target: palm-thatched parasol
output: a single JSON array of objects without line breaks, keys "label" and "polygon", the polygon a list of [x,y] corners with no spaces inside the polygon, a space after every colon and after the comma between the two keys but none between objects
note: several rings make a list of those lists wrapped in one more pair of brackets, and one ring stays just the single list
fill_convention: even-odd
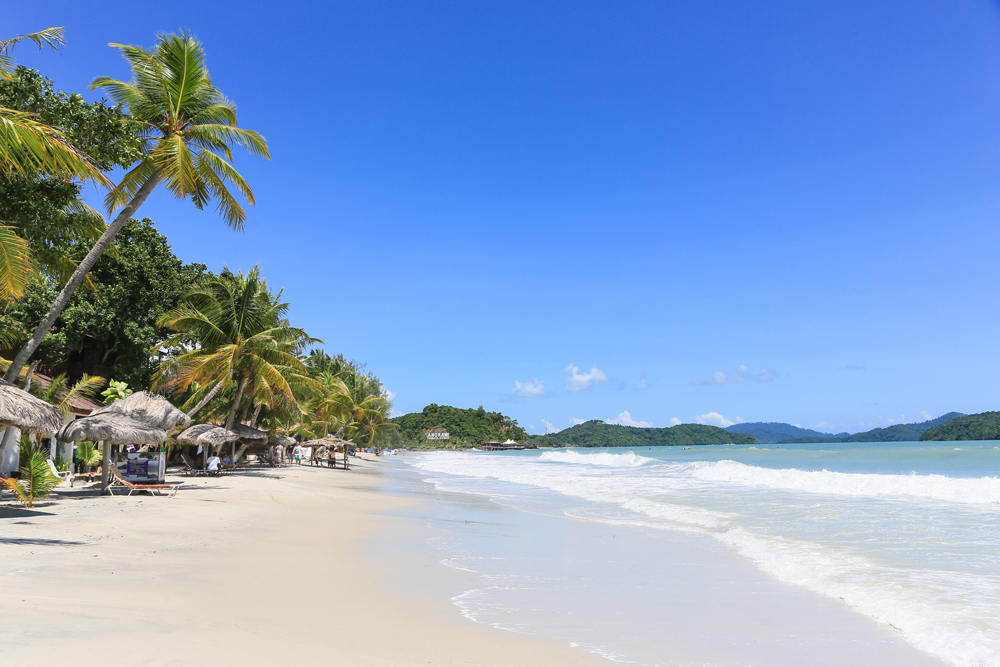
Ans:
[{"label": "palm-thatched parasol", "polygon": [[69,422],[58,432],[58,439],[63,442],[94,441],[103,441],[115,444],[164,444],[167,432],[121,414],[101,412]]},{"label": "palm-thatched parasol", "polygon": [[186,445],[212,445],[217,446],[238,441],[239,435],[220,426],[213,424],[198,424],[188,428],[184,431],[176,436],[175,438],[178,443]]},{"label": "palm-thatched parasol", "polygon": [[12,427],[39,433],[49,433],[59,430],[63,422],[62,416],[57,408],[4,380],[0,379],[0,428]]},{"label": "palm-thatched parasol", "polygon": [[118,400],[99,410],[94,414],[111,413],[119,413],[152,426],[169,432],[179,427],[187,427],[191,421],[189,416],[177,408],[162,396],[148,391],[140,391]]},{"label": "palm-thatched parasol", "polygon": [[101,412],[67,423],[58,433],[58,439],[63,442],[103,441],[102,482],[102,492],[107,492],[110,480],[110,466],[115,464],[111,461],[110,444],[164,444],[167,434],[163,430],[116,412]]},{"label": "palm-thatched parasol", "polygon": [[280,445],[284,447],[293,447],[297,442],[294,438],[286,435],[280,434],[276,434],[272,440],[269,444],[274,445]]},{"label": "palm-thatched parasol", "polygon": [[235,423],[231,430],[239,436],[240,443],[249,444],[261,444],[268,442],[268,436],[267,432],[239,423]]}]

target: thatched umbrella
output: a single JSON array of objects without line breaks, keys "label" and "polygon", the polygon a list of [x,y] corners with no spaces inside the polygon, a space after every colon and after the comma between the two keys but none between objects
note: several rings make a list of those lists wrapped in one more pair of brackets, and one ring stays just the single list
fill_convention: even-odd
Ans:
[{"label": "thatched umbrella", "polygon": [[286,435],[280,434],[276,434],[272,440],[269,444],[274,445],[280,445],[284,447],[290,447],[295,445],[297,441],[292,437]]},{"label": "thatched umbrella", "polygon": [[344,453],[344,461],[345,469],[348,469],[348,446],[354,445],[354,443],[334,437],[327,437],[306,441],[300,444],[304,447],[321,447],[332,448],[336,452],[336,448],[340,447]]},{"label": "thatched umbrella", "polygon": [[268,433],[241,423],[235,423],[231,430],[239,436],[240,443],[249,444],[267,443],[268,439]]},{"label": "thatched umbrella", "polygon": [[12,427],[39,433],[49,433],[59,430],[63,423],[62,415],[57,408],[4,380],[0,379],[0,428]]},{"label": "thatched umbrella", "polygon": [[118,400],[99,410],[95,414],[112,412],[122,414],[168,432],[180,427],[187,427],[191,421],[190,417],[185,413],[177,408],[162,396],[148,391],[140,391]]},{"label": "thatched umbrella", "polygon": [[110,452],[110,444],[150,444],[159,445],[164,443],[167,435],[165,431],[121,414],[112,412],[101,412],[69,422],[59,432],[57,436],[61,442],[101,441],[103,450],[102,473],[102,492],[107,490],[109,484],[111,459]]},{"label": "thatched umbrella", "polygon": [[239,434],[214,424],[198,424],[188,428],[174,438],[178,443],[188,445],[204,445],[204,461],[207,466],[209,446],[216,446],[220,447],[226,444],[238,442]]}]

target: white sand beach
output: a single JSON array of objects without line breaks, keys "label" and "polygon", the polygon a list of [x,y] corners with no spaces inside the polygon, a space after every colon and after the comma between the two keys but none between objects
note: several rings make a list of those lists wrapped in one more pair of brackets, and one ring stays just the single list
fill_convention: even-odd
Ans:
[{"label": "white sand beach", "polygon": [[[0,509],[0,615],[0,658],[7,662],[101,665],[121,659],[153,665],[272,665],[290,661],[300,665],[608,665],[608,660],[553,639],[495,629],[463,617],[450,599],[477,585],[476,575],[443,566],[428,542],[427,523],[404,516],[426,501],[383,493],[383,461],[362,461],[351,471],[290,467],[220,478],[186,478],[174,497],[118,496],[112,498],[64,493],[32,510],[21,510],[7,499]],[[941,662],[908,646],[889,629],[857,615],[835,601],[770,581],[746,563],[677,543],[668,554],[678,583],[677,622],[664,630],[664,644],[674,646],[672,664],[729,664],[726,657],[743,656],[743,665],[935,665]],[[724,566],[747,586],[729,596],[706,580]],[[810,633],[824,636],[826,651],[817,653]],[[765,652],[740,648],[759,641]],[[700,587],[710,592],[705,596],[690,595]]]}]

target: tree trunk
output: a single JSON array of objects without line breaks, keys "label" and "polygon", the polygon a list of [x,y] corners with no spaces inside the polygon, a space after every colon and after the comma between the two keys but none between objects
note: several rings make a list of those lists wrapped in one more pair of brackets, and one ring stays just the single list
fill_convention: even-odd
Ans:
[{"label": "tree trunk", "polygon": [[239,377],[236,395],[225,426],[226,430],[231,430],[235,421],[236,414],[243,395],[246,383],[246,376],[240,375]]},{"label": "tree trunk", "polygon": [[264,405],[262,404],[257,404],[252,420],[250,424],[251,427],[256,428],[259,417],[261,412]]},{"label": "tree trunk", "polygon": [[70,279],[64,287],[44,318],[28,341],[17,354],[4,376],[5,381],[13,382],[27,361],[36,350],[86,276],[110,245],[118,232],[147,198],[159,181],[159,172],[154,172],[101,236],[77,267]]},{"label": "tree trunk", "polygon": [[193,418],[197,412],[198,412],[214,398],[218,394],[222,387],[222,381],[219,381],[205,397],[187,413],[187,417]]},{"label": "tree trunk", "polygon": [[111,473],[110,468],[111,465],[115,465],[111,460],[111,448],[112,446],[109,441],[101,441],[102,451],[102,463],[101,486],[101,494],[107,494],[109,489]]}]

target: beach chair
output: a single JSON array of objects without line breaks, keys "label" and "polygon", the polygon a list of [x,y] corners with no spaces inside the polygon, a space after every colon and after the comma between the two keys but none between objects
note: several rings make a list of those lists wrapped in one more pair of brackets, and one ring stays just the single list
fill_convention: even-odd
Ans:
[{"label": "beach chair", "polygon": [[210,475],[212,471],[196,468],[192,462],[183,454],[180,455],[184,466],[181,471],[182,474],[197,476]]},{"label": "beach chair", "polygon": [[56,467],[52,459],[47,459],[46,462],[53,476],[57,477],[63,481],[68,481],[71,487],[73,487],[74,481],[74,474],[70,471],[59,471]]},{"label": "beach chair", "polygon": [[134,483],[127,480],[122,476],[117,465],[112,464],[110,467],[112,474],[112,479],[108,489],[113,496],[112,488],[116,486],[123,486],[129,489],[129,497],[133,491],[145,491],[153,495],[158,495],[158,491],[172,488],[170,484],[150,484]]}]

